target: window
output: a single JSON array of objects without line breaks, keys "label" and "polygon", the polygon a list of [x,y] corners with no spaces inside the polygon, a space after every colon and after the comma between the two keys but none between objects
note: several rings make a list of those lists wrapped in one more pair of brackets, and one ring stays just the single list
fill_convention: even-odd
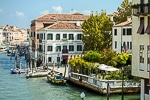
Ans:
[{"label": "window", "polygon": [[129,48],[129,42],[127,42],[126,50],[127,49]]},{"label": "window", "polygon": [[132,42],[130,42],[130,49],[132,49]]},{"label": "window", "polygon": [[77,40],[81,40],[82,34],[77,34]]},{"label": "window", "polygon": [[63,34],[63,38],[67,38],[67,34]]},{"label": "window", "polygon": [[126,29],[123,29],[123,35],[126,35]]},{"label": "window", "polygon": [[63,50],[67,50],[67,46],[65,44],[63,47]]},{"label": "window", "polygon": [[52,47],[53,48],[54,47],[50,46],[47,46],[47,51],[53,51]]},{"label": "window", "polygon": [[144,34],[144,17],[141,17],[140,20],[140,25],[138,29],[137,33]]},{"label": "window", "polygon": [[150,63],[150,45],[148,45],[147,48],[147,62],[148,66],[147,64],[148,68],[147,66],[147,71],[149,71]]},{"label": "window", "polygon": [[73,45],[69,45],[69,51],[74,51],[74,46]]},{"label": "window", "polygon": [[69,34],[69,40],[74,40],[74,35],[73,34]]},{"label": "window", "polygon": [[53,34],[49,33],[47,35],[47,40],[53,40]]},{"label": "window", "polygon": [[140,63],[144,63],[144,45],[140,45]]},{"label": "window", "polygon": [[117,47],[117,41],[115,41],[115,50]]},{"label": "window", "polygon": [[127,35],[132,35],[132,29],[131,28],[127,28]]},{"label": "window", "polygon": [[148,24],[146,28],[145,33],[150,34],[150,16],[148,16]]},{"label": "window", "polygon": [[117,29],[114,29],[114,34],[116,37],[117,33]]},{"label": "window", "polygon": [[82,51],[82,45],[77,45],[77,51]]},{"label": "window", "polygon": [[43,36],[44,34],[44,37],[43,37],[45,41],[45,34],[44,32]]},{"label": "window", "polygon": [[60,62],[60,57],[57,57],[57,63]]},{"label": "window", "polygon": [[37,39],[39,39],[39,34],[37,34]]},{"label": "window", "polygon": [[48,57],[48,62],[52,62],[52,58],[50,57]]},{"label": "window", "polygon": [[[144,9],[145,7],[144,6],[140,6],[140,12],[143,13],[144,13]],[[144,0],[140,0],[140,4],[144,4]]]},{"label": "window", "polygon": [[38,34],[41,36],[38,38],[43,39],[43,33]]},{"label": "window", "polygon": [[61,46],[56,46],[56,52],[59,51],[61,51]]},{"label": "window", "polygon": [[60,40],[60,34],[56,34],[56,40]]}]

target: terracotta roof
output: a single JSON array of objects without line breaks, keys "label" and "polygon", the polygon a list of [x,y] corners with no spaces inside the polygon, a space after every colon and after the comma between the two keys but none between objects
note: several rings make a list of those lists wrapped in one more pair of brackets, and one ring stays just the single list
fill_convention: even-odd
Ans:
[{"label": "terracotta roof", "polygon": [[46,21],[44,20],[49,21],[83,21],[87,19],[88,19],[89,16],[78,13],[75,13],[71,14],[46,14],[42,16],[41,16],[34,20],[40,20],[43,21],[41,20]]},{"label": "terracotta roof", "polygon": [[59,30],[59,29],[64,30],[82,30],[82,29],[81,25],[77,25],[77,23],[61,22],[57,22],[47,27],[40,29],[39,30],[45,29],[46,30],[56,29]]},{"label": "terracotta roof", "polygon": [[132,19],[131,21],[127,21],[117,24],[112,27],[114,27],[127,26],[132,26]]}]

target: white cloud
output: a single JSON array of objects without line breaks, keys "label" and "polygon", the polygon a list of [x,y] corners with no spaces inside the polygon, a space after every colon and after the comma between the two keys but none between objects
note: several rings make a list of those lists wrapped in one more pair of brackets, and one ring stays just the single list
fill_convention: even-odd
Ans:
[{"label": "white cloud", "polygon": [[3,9],[0,9],[0,12],[3,12]]},{"label": "white cloud", "polygon": [[16,16],[22,17],[26,17],[25,16],[23,12],[20,12],[16,11]]},{"label": "white cloud", "polygon": [[52,9],[53,9],[55,13],[62,13],[62,7],[60,6],[53,6]]},{"label": "white cloud", "polygon": [[49,10],[45,10],[39,13],[43,15],[45,14],[48,14],[49,12]]},{"label": "white cloud", "polygon": [[91,13],[91,11],[89,10],[85,10],[82,12],[86,15],[90,15]]}]

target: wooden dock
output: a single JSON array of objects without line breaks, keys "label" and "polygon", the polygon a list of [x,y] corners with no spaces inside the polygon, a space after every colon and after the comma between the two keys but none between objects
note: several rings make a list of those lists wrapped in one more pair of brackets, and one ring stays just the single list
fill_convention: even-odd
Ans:
[{"label": "wooden dock", "polygon": [[[42,77],[46,77],[49,72],[53,70],[54,70],[54,72],[61,73],[62,73],[62,74],[64,77],[65,67],[55,68],[53,69],[53,67],[48,67],[48,70],[42,70],[30,72],[27,74],[26,73],[26,78],[33,78]],[[65,78],[69,77],[68,76],[68,68],[66,68],[66,71]]]}]

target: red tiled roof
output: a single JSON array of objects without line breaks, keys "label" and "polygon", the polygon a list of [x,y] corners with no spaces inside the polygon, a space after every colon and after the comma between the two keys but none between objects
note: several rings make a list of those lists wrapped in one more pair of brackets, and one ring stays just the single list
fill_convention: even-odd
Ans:
[{"label": "red tiled roof", "polygon": [[[82,29],[81,25],[77,25],[77,23],[61,22],[57,22],[47,27],[41,29],[49,30],[54,29],[60,30],[58,29],[67,30],[82,30]],[[39,28],[39,30],[40,30],[40,29]]]},{"label": "red tiled roof", "polygon": [[127,21],[114,25],[114,27],[127,26],[132,26],[132,21]]},{"label": "red tiled roof", "polygon": [[74,13],[72,14],[46,14],[40,17],[39,17],[36,19],[34,20],[40,20],[43,21],[41,20],[46,21],[44,20],[51,21],[83,21],[87,19],[88,19],[89,16],[78,13]]}]

